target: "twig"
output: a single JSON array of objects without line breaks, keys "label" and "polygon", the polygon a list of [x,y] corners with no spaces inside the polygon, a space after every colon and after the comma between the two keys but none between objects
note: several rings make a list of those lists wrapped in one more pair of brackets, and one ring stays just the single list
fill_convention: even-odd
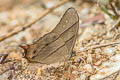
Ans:
[{"label": "twig", "polygon": [[83,49],[85,50],[78,51],[78,53],[81,52],[86,51],[90,49],[93,49],[103,47],[111,45],[120,44],[120,42],[112,42],[110,43],[103,44],[97,45],[96,45],[89,47]]},{"label": "twig", "polygon": [[110,4],[112,9],[115,14],[116,18],[120,17],[119,16],[119,15],[116,10],[114,5],[111,3]]},{"label": "twig", "polygon": [[23,31],[28,28],[32,26],[31,25],[35,23],[39,20],[45,16],[49,13],[53,11],[55,9],[59,7],[69,1],[71,0],[63,0],[51,8],[49,8],[46,10],[41,14],[40,14],[38,18],[32,21],[32,22],[25,25],[23,26],[25,27],[20,28],[17,30],[12,30],[14,31],[1,37],[0,38],[0,42],[14,35],[18,34],[18,33]]},{"label": "twig", "polygon": [[113,23],[113,25],[110,29],[109,31],[112,31],[116,26],[120,24],[120,17],[115,23],[114,25]]}]

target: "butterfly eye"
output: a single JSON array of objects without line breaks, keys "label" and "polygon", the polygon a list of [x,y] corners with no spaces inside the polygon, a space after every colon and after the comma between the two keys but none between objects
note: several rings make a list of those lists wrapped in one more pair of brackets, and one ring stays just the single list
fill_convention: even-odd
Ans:
[{"label": "butterfly eye", "polygon": [[33,53],[34,55],[36,52],[36,50],[34,50]]}]

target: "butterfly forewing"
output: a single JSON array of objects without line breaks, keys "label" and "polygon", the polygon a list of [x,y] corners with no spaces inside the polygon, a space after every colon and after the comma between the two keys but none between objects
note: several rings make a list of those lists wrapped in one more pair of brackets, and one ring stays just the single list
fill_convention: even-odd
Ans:
[{"label": "butterfly forewing", "polygon": [[[31,61],[43,63],[50,64],[48,63],[53,63],[57,62],[64,61],[70,58],[73,48],[73,47],[75,43],[77,34],[78,34],[79,22],[79,18],[77,13],[75,9],[73,8],[69,8],[65,13],[56,27],[49,33],[40,38],[37,42],[34,43],[36,44],[31,45],[28,50],[26,54],[27,59],[29,59]],[[34,49],[33,50],[31,46],[36,46],[36,48]],[[34,51],[35,49],[37,51]],[[33,53],[34,52],[36,53]]]}]

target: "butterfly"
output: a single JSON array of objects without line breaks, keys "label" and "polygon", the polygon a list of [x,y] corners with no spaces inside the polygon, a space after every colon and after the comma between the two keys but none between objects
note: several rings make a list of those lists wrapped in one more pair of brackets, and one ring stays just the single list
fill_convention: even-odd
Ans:
[{"label": "butterfly", "polygon": [[20,48],[21,46],[24,50],[24,58],[25,58],[30,62],[35,62],[49,64],[59,62],[65,61],[69,59],[71,57],[74,45],[75,45],[76,40],[79,28],[79,19],[77,11],[74,8],[70,7],[72,8],[68,8],[62,17],[60,21],[52,31],[39,38],[37,41],[33,42],[33,44],[28,44],[24,46],[21,45]]}]

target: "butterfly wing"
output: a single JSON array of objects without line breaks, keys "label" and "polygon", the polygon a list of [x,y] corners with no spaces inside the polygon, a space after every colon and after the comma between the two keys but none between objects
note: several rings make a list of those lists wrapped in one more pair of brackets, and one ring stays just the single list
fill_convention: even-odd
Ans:
[{"label": "butterfly wing", "polygon": [[[42,37],[37,41],[37,45],[36,46],[40,49],[36,49],[36,56],[30,59],[32,61],[43,63],[48,63],[46,64],[53,63],[61,61],[64,61],[70,58],[72,52],[76,39],[77,33],[78,35],[79,22],[79,18],[77,13],[75,9],[73,8],[69,8],[65,13],[58,24],[57,25],[51,32],[47,34]],[[30,52],[29,50],[28,55]]]}]

